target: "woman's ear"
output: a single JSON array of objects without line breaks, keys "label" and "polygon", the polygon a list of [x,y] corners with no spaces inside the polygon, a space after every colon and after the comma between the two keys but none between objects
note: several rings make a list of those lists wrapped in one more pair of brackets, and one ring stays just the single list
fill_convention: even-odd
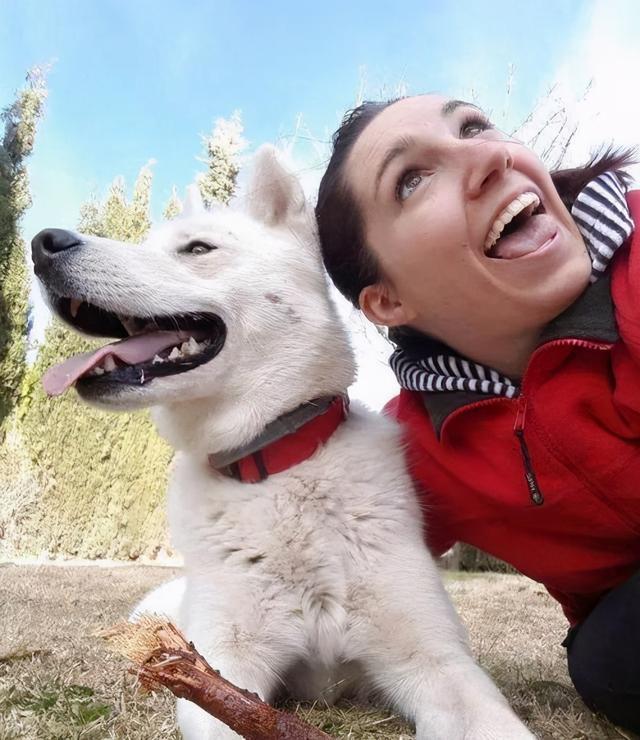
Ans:
[{"label": "woman's ear", "polygon": [[377,282],[362,289],[359,296],[359,304],[362,311],[372,323],[390,327],[408,324],[415,318],[415,313],[411,310],[399,299],[394,290],[382,282]]}]

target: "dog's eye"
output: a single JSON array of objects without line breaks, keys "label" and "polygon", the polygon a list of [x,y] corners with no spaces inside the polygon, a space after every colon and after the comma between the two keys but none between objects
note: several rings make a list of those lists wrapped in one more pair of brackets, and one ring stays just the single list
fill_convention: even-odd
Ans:
[{"label": "dog's eye", "polygon": [[200,255],[205,254],[217,248],[216,247],[201,241],[193,241],[181,250],[184,253],[196,255]]}]

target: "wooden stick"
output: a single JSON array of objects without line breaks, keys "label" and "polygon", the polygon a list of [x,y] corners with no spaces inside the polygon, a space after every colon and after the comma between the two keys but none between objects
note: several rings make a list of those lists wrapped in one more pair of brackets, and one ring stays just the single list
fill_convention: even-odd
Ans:
[{"label": "wooden stick", "polygon": [[248,740],[330,740],[330,736],[303,721],[295,715],[277,710],[261,700],[257,695],[233,685],[212,668],[174,625],[161,618],[145,615],[136,623],[123,622],[99,633],[115,650],[139,666],[129,670],[137,676],[143,689],[152,690],[163,685],[177,696],[193,702]]}]

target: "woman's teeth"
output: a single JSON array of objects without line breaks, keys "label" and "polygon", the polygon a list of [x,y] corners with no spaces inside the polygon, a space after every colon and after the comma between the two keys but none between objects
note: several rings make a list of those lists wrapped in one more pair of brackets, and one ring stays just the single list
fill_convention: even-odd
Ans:
[{"label": "woman's teeth", "polygon": [[525,192],[509,203],[494,222],[485,241],[484,252],[486,254],[493,248],[500,237],[506,225],[510,223],[513,219],[526,209],[527,211],[526,215],[530,216],[540,204],[540,200],[538,196],[531,192]]}]

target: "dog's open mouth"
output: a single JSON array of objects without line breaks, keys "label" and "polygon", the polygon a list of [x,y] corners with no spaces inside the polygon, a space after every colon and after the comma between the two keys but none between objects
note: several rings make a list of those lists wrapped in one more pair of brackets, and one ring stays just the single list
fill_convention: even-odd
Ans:
[{"label": "dog's open mouth", "polygon": [[48,395],[59,395],[75,383],[80,386],[110,383],[141,386],[156,378],[186,372],[214,358],[222,349],[226,336],[226,326],[219,316],[212,314],[189,314],[140,318],[112,313],[92,304],[69,298],[56,298],[54,302],[54,309],[65,321],[81,331],[95,336],[120,338],[120,341],[108,344],[95,351],[72,357],[48,370],[42,381]]}]

